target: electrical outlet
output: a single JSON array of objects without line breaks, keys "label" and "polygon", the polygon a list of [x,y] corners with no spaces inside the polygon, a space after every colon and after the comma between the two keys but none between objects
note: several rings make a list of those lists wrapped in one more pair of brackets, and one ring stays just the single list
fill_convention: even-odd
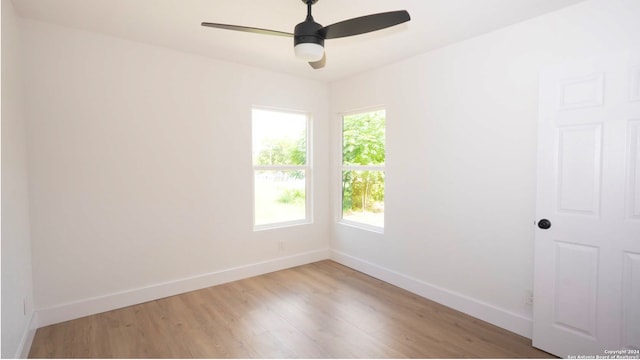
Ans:
[{"label": "electrical outlet", "polygon": [[528,305],[533,305],[534,297],[533,291],[529,290],[528,289],[525,293],[525,304]]},{"label": "electrical outlet", "polygon": [[280,251],[284,251],[284,242],[283,240],[279,240],[278,243],[278,250]]}]

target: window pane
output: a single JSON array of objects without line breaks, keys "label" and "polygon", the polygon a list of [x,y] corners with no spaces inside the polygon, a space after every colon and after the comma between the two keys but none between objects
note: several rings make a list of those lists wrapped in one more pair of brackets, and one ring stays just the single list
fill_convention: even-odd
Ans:
[{"label": "window pane", "polygon": [[252,117],[253,123],[253,161],[254,165],[302,165],[306,164],[306,128],[307,118],[304,114],[281,112],[253,109]]},{"label": "window pane", "polygon": [[287,171],[261,171],[255,171],[255,225],[262,225],[274,223],[301,220],[306,220],[305,170]]},{"label": "window pane", "polygon": [[383,171],[359,171],[351,170],[349,171],[343,171],[342,204],[342,218],[348,220],[380,227],[384,227],[384,189],[385,177]]},{"label": "window pane", "polygon": [[351,115],[343,117],[343,165],[383,165],[385,161],[385,110]]}]

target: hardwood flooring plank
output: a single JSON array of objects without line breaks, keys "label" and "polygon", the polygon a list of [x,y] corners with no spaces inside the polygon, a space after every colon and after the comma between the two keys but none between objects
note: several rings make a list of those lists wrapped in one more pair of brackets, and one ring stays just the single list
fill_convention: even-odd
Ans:
[{"label": "hardwood flooring plank", "polygon": [[331,261],[327,260],[225,284],[37,329],[29,357],[35,358],[475,358],[544,358],[553,356],[531,347],[530,340],[431,301]]}]

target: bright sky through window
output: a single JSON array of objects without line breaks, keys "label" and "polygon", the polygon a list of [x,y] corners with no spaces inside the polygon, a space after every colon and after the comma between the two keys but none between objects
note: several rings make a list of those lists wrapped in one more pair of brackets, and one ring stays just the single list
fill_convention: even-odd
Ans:
[{"label": "bright sky through window", "polygon": [[256,160],[256,156],[263,150],[264,145],[264,139],[277,139],[282,138],[295,139],[300,137],[300,135],[305,133],[306,129],[306,114],[281,112],[267,110],[253,109],[253,151],[254,165]]}]

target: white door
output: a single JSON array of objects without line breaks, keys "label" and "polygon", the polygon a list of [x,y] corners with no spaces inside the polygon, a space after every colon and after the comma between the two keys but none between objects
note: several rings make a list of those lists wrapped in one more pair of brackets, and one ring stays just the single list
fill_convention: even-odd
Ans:
[{"label": "white door", "polygon": [[637,52],[627,52],[545,69],[540,73],[537,196],[535,249],[534,312],[533,346],[562,357],[585,355],[614,355],[609,351],[620,350],[619,355],[637,355],[640,348],[640,57]]}]

